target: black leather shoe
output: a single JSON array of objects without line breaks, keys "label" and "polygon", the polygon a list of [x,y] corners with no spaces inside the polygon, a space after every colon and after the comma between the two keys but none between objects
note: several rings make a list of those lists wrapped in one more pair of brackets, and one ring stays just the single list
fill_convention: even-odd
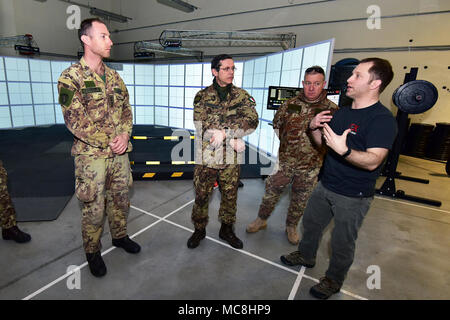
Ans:
[{"label": "black leather shoe", "polygon": [[102,277],[107,274],[107,269],[105,264],[102,258],[100,251],[98,251],[94,253],[86,253],[86,256],[89,267],[91,274],[95,276],[96,277]]},{"label": "black leather shoe", "polygon": [[233,225],[226,224],[222,223],[221,228],[219,233],[219,237],[224,240],[228,242],[231,246],[237,249],[242,249],[243,247],[243,242],[238,238],[236,236],[233,230]]},{"label": "black leather shoe", "polygon": [[123,248],[126,252],[134,254],[140,252],[141,248],[138,244],[130,239],[128,235],[127,236],[117,239],[113,239],[111,244],[117,247]]},{"label": "black leather shoe", "polygon": [[192,235],[188,240],[187,245],[187,247],[191,249],[195,248],[199,245],[201,240],[205,238],[206,234],[206,230],[204,229],[195,229],[194,233]]},{"label": "black leather shoe", "polygon": [[30,241],[31,240],[31,236],[30,235],[26,233],[21,231],[17,226],[13,226],[13,227],[6,229],[2,229],[2,236],[4,240],[13,240],[18,243],[25,243]]}]

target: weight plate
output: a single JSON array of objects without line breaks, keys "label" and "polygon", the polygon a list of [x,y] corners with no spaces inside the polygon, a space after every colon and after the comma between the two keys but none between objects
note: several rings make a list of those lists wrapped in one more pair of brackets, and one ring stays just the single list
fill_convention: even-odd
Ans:
[{"label": "weight plate", "polygon": [[428,110],[433,107],[436,102],[438,98],[438,92],[435,86],[431,83],[427,81],[423,80],[416,80],[405,83],[394,91],[393,97],[393,101],[396,106],[401,110],[406,113],[411,114],[417,114],[422,113]]}]

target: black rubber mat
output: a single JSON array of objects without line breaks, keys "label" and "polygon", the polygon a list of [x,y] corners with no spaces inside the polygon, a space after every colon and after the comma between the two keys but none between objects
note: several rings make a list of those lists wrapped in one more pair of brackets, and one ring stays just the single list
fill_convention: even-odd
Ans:
[{"label": "black rubber mat", "polygon": [[[52,126],[17,129],[0,130],[0,157],[8,173],[8,189],[15,205],[18,221],[46,221],[56,219],[74,194],[74,165],[73,158],[70,154],[73,139],[72,135],[64,125],[52,125]],[[164,140],[163,136],[171,136],[175,133],[173,128],[146,125],[134,125],[132,136],[148,136],[148,139],[132,139],[133,150],[129,155],[135,180],[169,180],[192,179],[194,164],[172,165],[171,153],[174,146],[180,142],[179,140]],[[262,169],[271,164],[263,165],[258,157],[258,163],[249,163],[249,148],[246,148],[245,163],[241,167],[241,178],[260,178],[264,176]],[[194,160],[194,140],[190,139],[190,156],[186,155],[186,160]],[[145,161],[160,161],[161,165],[146,165]],[[263,159],[263,163],[268,163],[267,159]]]},{"label": "black rubber mat", "polygon": [[64,125],[54,125],[46,127],[33,127],[20,129],[0,130],[0,157],[8,174],[8,189],[16,209],[17,221],[46,221],[56,219],[62,211],[74,193],[74,166],[70,151],[73,139],[71,134]]}]

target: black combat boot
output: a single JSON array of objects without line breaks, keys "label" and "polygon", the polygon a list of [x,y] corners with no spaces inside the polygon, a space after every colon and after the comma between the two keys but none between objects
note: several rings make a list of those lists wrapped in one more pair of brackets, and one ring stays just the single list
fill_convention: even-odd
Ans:
[{"label": "black combat boot", "polygon": [[222,223],[221,228],[219,233],[219,237],[224,240],[228,242],[231,246],[237,249],[242,249],[243,247],[243,242],[238,238],[236,236],[233,230],[233,225],[229,224]]},{"label": "black combat boot", "polygon": [[32,237],[28,234],[20,230],[17,226],[13,226],[13,227],[5,229],[2,229],[2,236],[4,240],[13,240],[18,243],[25,243],[30,241]]},{"label": "black combat boot", "polygon": [[205,238],[206,234],[206,232],[205,228],[201,229],[195,229],[194,233],[192,235],[188,240],[187,244],[188,248],[192,249],[197,247],[200,243],[201,240]]},{"label": "black combat boot", "polygon": [[112,245],[118,247],[123,248],[126,252],[134,254],[140,252],[141,248],[138,244],[130,239],[128,235],[127,236],[117,239],[112,239]]},{"label": "black combat boot", "polygon": [[94,253],[86,253],[86,256],[89,267],[91,274],[95,276],[96,277],[100,277],[104,276],[107,272],[107,269],[105,264],[102,258],[100,251],[98,251]]}]

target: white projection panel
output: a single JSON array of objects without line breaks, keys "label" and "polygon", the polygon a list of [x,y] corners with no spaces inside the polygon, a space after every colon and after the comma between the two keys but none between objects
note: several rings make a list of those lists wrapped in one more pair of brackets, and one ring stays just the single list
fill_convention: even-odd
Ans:
[{"label": "white projection panel", "polygon": [[0,106],[8,106],[9,103],[8,102],[7,87],[5,82],[0,82]]},{"label": "white projection panel", "polygon": [[[0,81],[5,81],[5,77],[4,62],[4,58],[2,57],[0,57]],[[2,92],[1,90],[0,93]]]},{"label": "white projection panel", "polygon": [[0,106],[0,128],[4,129],[5,128],[9,128],[12,126],[11,121],[10,108],[6,106]]},{"label": "white projection panel", "polygon": [[29,81],[30,77],[28,65],[28,59],[22,58],[13,58],[5,57],[5,65],[7,80],[10,81]]},{"label": "white projection panel", "polygon": [[279,141],[270,125],[273,119],[275,112],[274,110],[267,110],[267,92],[269,86],[278,86],[301,87],[304,73],[307,68],[316,65],[320,66],[326,71],[326,80],[328,80],[334,45],[334,38],[324,41],[273,54],[267,56],[245,61],[243,66],[242,81],[242,87],[252,94],[255,99],[257,104],[256,108],[260,118],[260,123],[257,132],[248,137],[247,141],[257,147],[260,151],[264,151],[276,157],[278,151]]},{"label": "white projection panel", "polygon": [[[212,84],[213,79],[210,61],[200,63],[148,64],[140,63],[112,64],[126,84],[133,112],[134,124],[159,125],[194,130],[193,119],[193,100],[198,91]],[[58,61],[10,57],[0,57],[0,128],[10,128],[64,123],[61,108],[58,102],[57,82],[61,72],[76,61]],[[267,94],[268,86],[281,86],[300,87],[304,72],[309,66],[318,65],[326,70],[328,79],[334,43],[334,39],[328,40],[244,61],[235,61],[236,67],[234,85],[244,88],[252,95],[257,103],[256,108],[261,122],[256,131],[244,139],[256,147],[272,155],[277,155],[279,142],[270,125],[275,112],[267,109]]]},{"label": "white projection panel", "polygon": [[187,64],[186,67],[186,86],[201,87],[202,85],[202,79],[203,65],[201,64]]},{"label": "white projection panel", "polygon": [[136,124],[149,125],[153,125],[154,123],[154,107],[152,106],[136,106]]},{"label": "white projection panel", "polygon": [[148,65],[136,64],[135,67],[135,83],[136,85],[140,85],[153,86],[154,84],[154,74],[155,66],[153,65]]}]

